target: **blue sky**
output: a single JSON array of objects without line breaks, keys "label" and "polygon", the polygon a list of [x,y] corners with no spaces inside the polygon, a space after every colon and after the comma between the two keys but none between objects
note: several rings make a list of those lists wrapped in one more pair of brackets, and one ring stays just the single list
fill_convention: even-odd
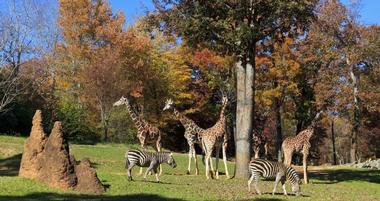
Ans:
[{"label": "blue sky", "polygon": [[[109,0],[110,3],[114,11],[123,11],[126,16],[127,24],[131,24],[137,17],[144,15],[146,10],[152,10],[153,8],[152,0]],[[361,20],[364,24],[369,25],[376,24],[380,25],[380,0],[361,0],[361,5],[360,10]],[[340,0],[346,4],[352,0]]]}]

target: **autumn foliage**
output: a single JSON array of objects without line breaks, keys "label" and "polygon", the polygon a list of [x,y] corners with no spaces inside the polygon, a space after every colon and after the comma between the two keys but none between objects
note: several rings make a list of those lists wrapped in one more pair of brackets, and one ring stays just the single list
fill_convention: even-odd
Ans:
[{"label": "autumn foliage", "polygon": [[[25,48],[9,50],[11,44],[19,40],[8,36],[13,30],[6,20],[0,19],[0,24],[7,32],[0,36],[0,131],[12,134],[29,132],[31,119],[35,109],[43,109],[47,128],[51,128],[54,120],[60,120],[70,140],[85,143],[93,143],[101,141],[136,142],[136,132],[124,107],[115,108],[111,105],[122,96],[129,96],[134,110],[148,121],[157,126],[164,132],[164,147],[184,151],[186,146],[182,126],[168,114],[162,111],[166,98],[172,98],[177,108],[204,128],[210,127],[218,120],[220,107],[220,91],[231,92],[231,102],[227,112],[230,140],[228,154],[234,156],[236,148],[234,141],[242,123],[237,120],[244,116],[244,132],[251,130],[244,145],[260,147],[259,156],[275,160],[279,158],[281,143],[287,136],[293,136],[309,125],[317,112],[321,110],[325,111],[324,117],[318,123],[316,135],[312,139],[312,162],[316,164],[329,163],[343,163],[380,156],[379,146],[380,90],[380,29],[378,25],[367,26],[360,23],[355,13],[355,7],[345,5],[336,0],[296,1],[288,5],[282,1],[262,1],[254,5],[246,5],[244,1],[212,1],[195,7],[188,1],[156,1],[156,10],[127,26],[123,12],[114,13],[107,0],[59,0],[55,18],[41,18],[41,27],[45,19],[54,19],[55,29],[42,28],[37,32],[52,36],[41,42],[21,43]],[[255,6],[261,13],[253,18],[245,18],[247,6]],[[181,16],[181,11],[190,11],[185,14],[194,18]],[[191,16],[202,9],[204,13]],[[177,7],[159,7],[173,4]],[[22,56],[17,60],[17,50]],[[236,9],[226,9],[229,5]],[[206,9],[215,6],[214,10]]]}]

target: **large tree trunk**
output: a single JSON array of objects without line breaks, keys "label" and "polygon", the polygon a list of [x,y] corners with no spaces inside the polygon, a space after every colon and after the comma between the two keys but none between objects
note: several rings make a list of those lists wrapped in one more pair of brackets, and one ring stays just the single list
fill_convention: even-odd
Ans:
[{"label": "large tree trunk", "polygon": [[350,75],[352,80],[353,94],[353,100],[354,100],[353,104],[354,112],[352,120],[352,125],[353,125],[351,133],[351,148],[350,155],[351,163],[356,161],[357,151],[357,145],[358,147],[357,140],[357,136],[360,123],[359,122],[359,112],[358,93],[358,87],[357,78],[355,74],[354,73],[354,66],[350,63],[349,59],[347,59],[347,63],[350,67]]},{"label": "large tree trunk", "polygon": [[332,118],[331,125],[331,130],[332,140],[333,156],[333,165],[337,165],[337,159],[335,142],[335,138],[334,123],[334,118]]},{"label": "large tree trunk", "polygon": [[237,81],[237,98],[236,121],[236,140],[235,138],[236,146],[236,171],[235,176],[239,178],[248,178],[249,176],[248,165],[250,160],[252,124],[253,120],[253,101],[254,67],[253,69],[254,63],[253,61],[252,64],[246,64],[245,69],[241,60],[236,63]]},{"label": "large tree trunk", "polygon": [[281,117],[281,111],[280,113],[281,106],[280,102],[278,98],[275,98],[275,114],[276,132],[276,152],[278,156],[278,161],[282,161],[282,153],[281,149],[283,138],[282,132]]}]

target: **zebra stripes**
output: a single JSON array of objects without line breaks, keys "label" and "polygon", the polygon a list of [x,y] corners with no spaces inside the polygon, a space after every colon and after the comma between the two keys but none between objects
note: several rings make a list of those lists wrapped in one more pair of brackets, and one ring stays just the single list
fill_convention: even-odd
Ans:
[{"label": "zebra stripes", "polygon": [[176,163],[172,155],[172,153],[164,152],[148,152],[143,150],[135,149],[131,149],[127,151],[125,155],[126,159],[126,167],[128,170],[128,180],[133,180],[132,177],[131,172],[132,168],[136,165],[140,167],[148,167],[148,168],[144,176],[145,180],[147,175],[152,169],[155,174],[157,182],[159,182],[157,171],[158,166],[163,163],[166,163],[170,165],[174,168],[176,167]]},{"label": "zebra stripes", "polygon": [[259,190],[257,185],[261,175],[263,178],[275,178],[275,183],[274,188],[272,193],[274,196],[277,186],[278,182],[281,181],[284,195],[288,195],[285,188],[285,181],[288,179],[292,186],[292,190],[296,195],[296,196],[300,195],[300,178],[292,167],[284,165],[283,163],[274,162],[261,159],[252,159],[249,165],[249,169],[251,176],[248,182],[248,189],[250,192],[250,185],[254,179],[254,186],[257,193],[261,194],[260,190]]}]

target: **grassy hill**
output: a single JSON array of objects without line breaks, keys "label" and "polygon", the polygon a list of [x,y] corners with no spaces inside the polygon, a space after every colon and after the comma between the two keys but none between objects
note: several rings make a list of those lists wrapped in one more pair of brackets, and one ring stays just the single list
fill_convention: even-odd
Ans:
[{"label": "grassy hill", "polygon": [[[124,168],[124,154],[127,147],[138,147],[135,145],[113,144],[81,145],[71,145],[71,152],[77,160],[87,157],[93,162],[99,177],[108,187],[107,192],[102,195],[94,195],[80,194],[73,191],[64,191],[48,188],[47,186],[31,180],[18,177],[18,168],[25,138],[4,136],[0,136],[0,201],[18,200],[23,201],[30,200],[34,201],[41,200],[163,200],[269,200],[275,201],[286,200],[380,200],[380,171],[356,170],[345,167],[310,167],[311,184],[301,186],[304,197],[297,198],[291,195],[287,197],[282,195],[281,186],[278,187],[278,194],[274,196],[268,194],[273,189],[273,181],[263,181],[259,183],[260,189],[265,195],[260,196],[247,192],[247,180],[235,179],[226,180],[223,174],[219,180],[206,180],[204,174],[204,165],[200,163],[201,175],[196,176],[184,174],[187,168],[187,154],[175,153],[174,156],[178,166],[174,169],[164,164],[164,173],[160,178],[163,183],[155,183],[155,176],[149,176],[146,182],[142,177],[137,175],[139,167],[133,170],[135,182],[127,182],[126,172]],[[233,173],[233,163],[229,163],[230,173]],[[223,173],[224,169],[220,159],[220,168]],[[291,192],[289,184],[286,189]]]}]

